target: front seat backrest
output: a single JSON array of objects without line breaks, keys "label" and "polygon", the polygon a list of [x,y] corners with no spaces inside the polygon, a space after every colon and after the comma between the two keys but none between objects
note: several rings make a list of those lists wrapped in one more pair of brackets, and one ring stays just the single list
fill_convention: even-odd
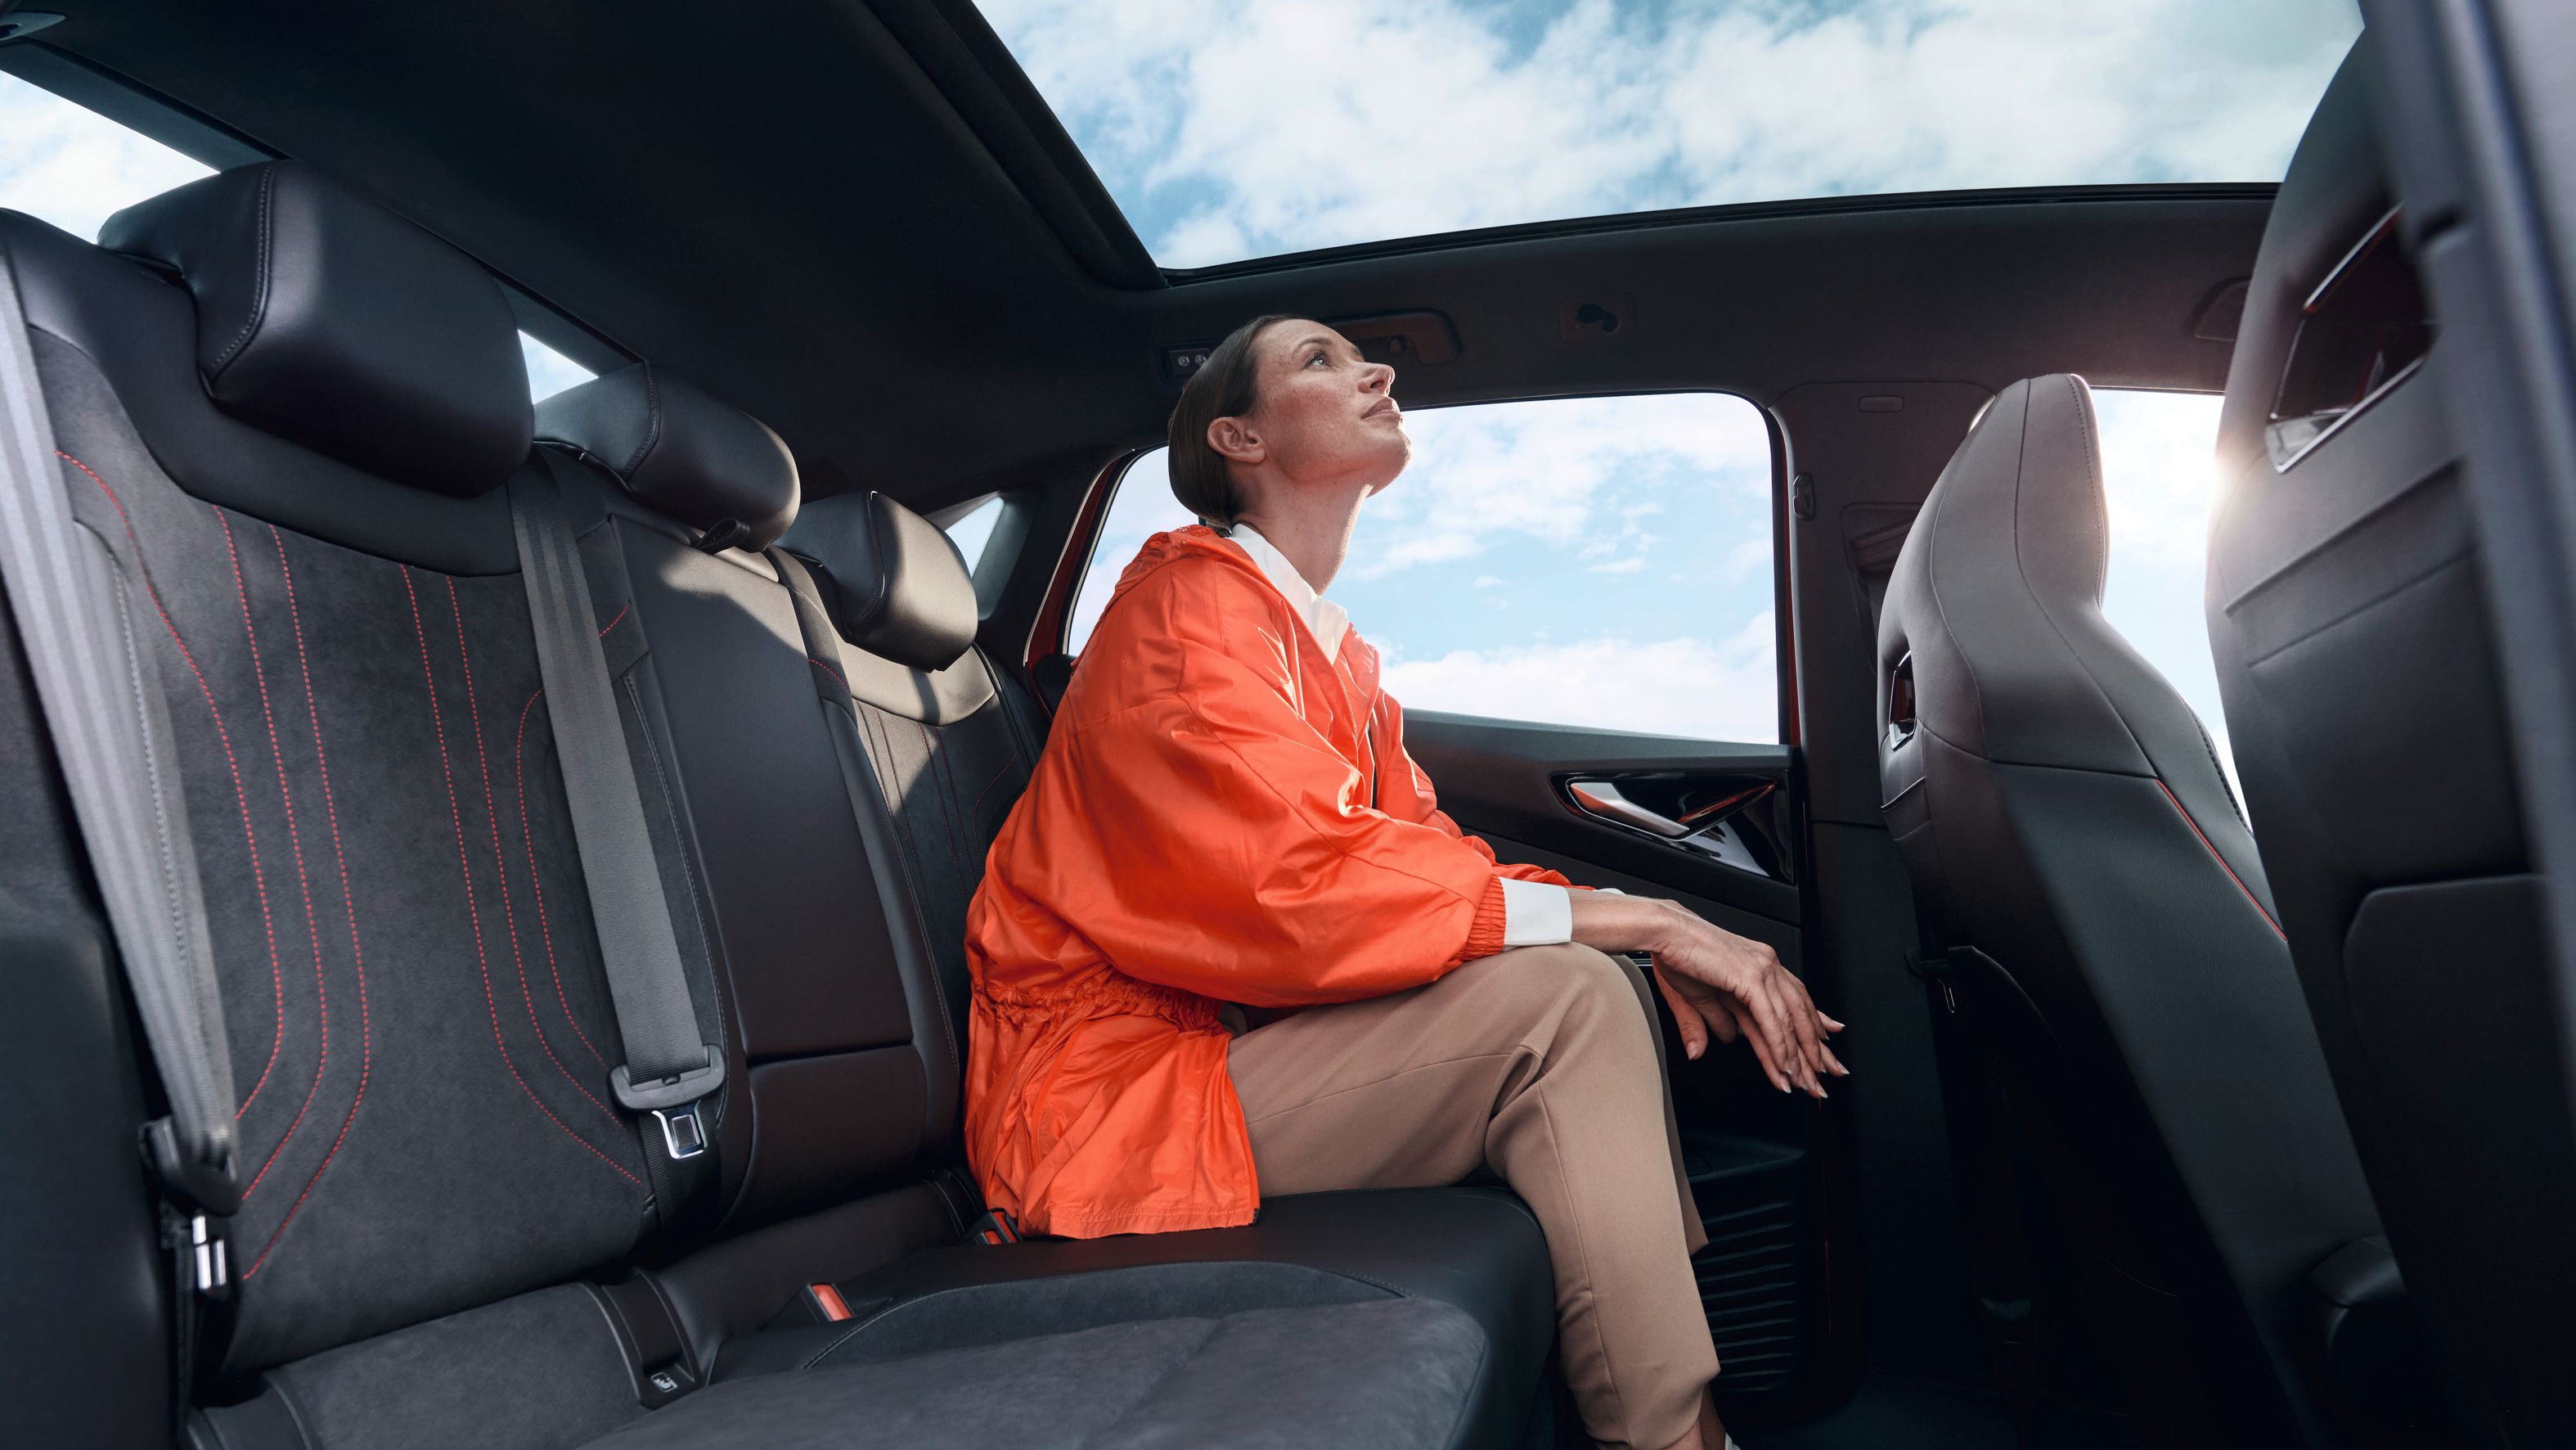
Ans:
[{"label": "front seat backrest", "polygon": [[1929,495],[1894,568],[1880,630],[1883,800],[1932,943],[1952,954],[1963,1012],[2079,1250],[2075,1257],[2151,1443],[2268,1443],[2317,1438],[2322,1416],[2296,1362],[2301,1281],[2320,1259],[2376,1225],[2273,914],[2255,849],[2197,717],[2099,612],[2109,553],[2096,427],[2087,385],[2063,373],[2010,385],[1987,408]]},{"label": "front seat backrest", "polygon": [[2528,847],[2461,443],[2445,410],[2446,367],[2360,70],[2349,62],[2322,101],[2278,195],[2251,280],[2220,429],[2221,504],[2214,517],[2205,608],[2237,759],[2290,946],[2405,1280],[2471,1444],[2558,1445],[2576,1420],[2576,1378],[2567,1374],[2567,1295],[2576,1289],[2576,1240],[2566,1224],[2576,1197],[2576,1138],[2565,1009]]}]

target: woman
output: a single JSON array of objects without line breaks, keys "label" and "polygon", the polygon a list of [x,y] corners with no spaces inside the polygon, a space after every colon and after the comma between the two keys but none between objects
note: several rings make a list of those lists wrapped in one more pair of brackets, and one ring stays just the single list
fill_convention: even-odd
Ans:
[{"label": "woman", "polygon": [[1247,1224],[1265,1193],[1447,1184],[1490,1165],[1532,1206],[1546,1234],[1556,1277],[1563,1363],[1590,1435],[1643,1450],[1726,1444],[1706,1394],[1717,1365],[1686,1257],[1705,1242],[1688,1203],[1643,975],[1607,953],[1649,952],[1690,1054],[1743,1035],[1783,1093],[1845,1071],[1823,1040],[1836,1029],[1767,948],[1717,929],[1671,902],[1569,889],[1562,875],[1497,860],[1436,808],[1431,784],[1404,752],[1401,709],[1379,690],[1378,658],[1322,593],[1341,565],[1362,503],[1397,477],[1411,451],[1388,369],[1319,323],[1264,316],[1227,337],[1185,387],[1169,431],[1174,492],[1205,524],[1153,537],[1126,570],[1075,672],[1032,782],[997,838],[970,914],[969,1153],[988,1199],[1030,1231],[1077,1237]]}]

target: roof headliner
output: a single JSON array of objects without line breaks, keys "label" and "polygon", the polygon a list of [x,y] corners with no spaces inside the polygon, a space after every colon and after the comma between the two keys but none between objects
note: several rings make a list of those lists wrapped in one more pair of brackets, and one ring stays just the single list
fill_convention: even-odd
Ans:
[{"label": "roof headliner", "polygon": [[[1016,67],[964,0],[900,0],[724,9],[687,28],[605,0],[560,0],[477,23],[455,7],[354,7],[293,0],[215,7],[164,0],[92,0],[43,39],[254,138],[349,176],[625,350],[666,364],[772,424],[796,450],[812,493],[876,486],[927,509],[1158,435],[1174,394],[1157,367],[1163,345],[1210,340],[1255,311],[1345,316],[1423,309],[1447,313],[1463,345],[1455,363],[1409,369],[1399,387],[1412,406],[1504,397],[1683,387],[1727,388],[1764,401],[1808,380],[1951,379],[1996,386],[2047,370],[2080,370],[2102,385],[2218,388],[2230,347],[2192,337],[2191,321],[2217,287],[2248,272],[2269,206],[2270,187],[2121,188],[1761,205],[1422,239],[1183,274],[1160,275]],[[1569,344],[1557,332],[1561,300],[1608,292],[1636,298],[1635,325],[1609,341]]]}]

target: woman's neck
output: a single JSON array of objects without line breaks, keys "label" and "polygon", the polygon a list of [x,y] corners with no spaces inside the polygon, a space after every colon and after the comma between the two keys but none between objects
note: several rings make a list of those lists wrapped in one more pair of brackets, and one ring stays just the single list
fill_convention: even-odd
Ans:
[{"label": "woman's neck", "polygon": [[1249,525],[1296,568],[1301,578],[1319,595],[1326,591],[1346,559],[1361,503],[1368,496],[1368,489],[1346,490],[1306,487],[1280,493],[1238,513],[1236,523]]}]

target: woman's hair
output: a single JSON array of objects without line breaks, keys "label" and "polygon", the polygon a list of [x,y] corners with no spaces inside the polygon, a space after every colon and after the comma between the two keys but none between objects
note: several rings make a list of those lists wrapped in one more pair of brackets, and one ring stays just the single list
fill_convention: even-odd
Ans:
[{"label": "woman's hair", "polygon": [[1265,314],[1242,324],[1217,345],[1185,384],[1169,422],[1168,455],[1171,486],[1177,501],[1201,518],[1218,525],[1231,525],[1239,506],[1227,460],[1210,445],[1206,434],[1215,418],[1248,414],[1257,404],[1257,361],[1254,348],[1259,335],[1271,325],[1291,319],[1285,314]]}]

